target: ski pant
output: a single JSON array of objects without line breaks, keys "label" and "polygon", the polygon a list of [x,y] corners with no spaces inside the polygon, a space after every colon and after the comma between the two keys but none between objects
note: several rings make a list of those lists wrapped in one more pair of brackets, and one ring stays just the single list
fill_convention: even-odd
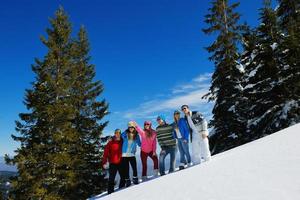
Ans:
[{"label": "ski pant", "polygon": [[187,141],[185,143],[184,140],[185,139],[179,138],[178,137],[177,142],[180,155],[180,162],[183,166],[184,165],[188,163],[191,163],[191,157],[189,151],[189,145]]},{"label": "ski pant", "polygon": [[142,176],[147,176],[147,161],[148,155],[153,161],[154,165],[154,169],[158,169],[158,159],[156,155],[154,157],[153,152],[147,153],[146,153],[143,151],[141,151],[141,155],[142,167]]},{"label": "ski pant", "polygon": [[128,181],[130,180],[129,165],[130,163],[133,173],[133,177],[137,177],[137,166],[136,157],[134,156],[130,157],[122,157],[121,165],[123,170],[124,170],[124,175],[125,181],[129,182]]},{"label": "ski pant", "polygon": [[210,154],[208,138],[207,137],[203,139],[201,134],[197,132],[198,133],[193,132],[192,149],[192,160],[193,164],[199,164],[201,163],[201,159],[202,157],[204,161],[209,161],[211,158],[211,154]]},{"label": "ski pant", "polygon": [[[114,183],[117,172],[118,172],[121,178],[122,181],[123,174],[122,167],[121,168],[121,163],[119,164],[114,164],[110,163],[109,168],[109,172],[108,189],[108,194],[112,193],[113,191],[114,193],[114,187],[115,183]],[[119,188],[125,187],[121,185],[124,184],[125,186],[125,181],[123,184],[120,180]],[[123,180],[124,182],[124,177]]]},{"label": "ski pant", "polygon": [[170,154],[170,164],[169,173],[173,172],[175,169],[175,162],[176,150],[176,146],[172,146],[168,147],[162,147],[162,149],[159,156],[159,167],[160,175],[165,175],[165,162],[164,162],[167,155]]}]

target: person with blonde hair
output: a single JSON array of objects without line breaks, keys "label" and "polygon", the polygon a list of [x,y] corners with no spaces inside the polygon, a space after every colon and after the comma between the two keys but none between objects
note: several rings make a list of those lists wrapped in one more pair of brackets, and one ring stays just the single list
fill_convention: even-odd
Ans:
[{"label": "person with blonde hair", "polygon": [[131,167],[133,172],[133,176],[132,180],[134,184],[138,184],[139,183],[137,171],[136,152],[136,150],[137,146],[141,146],[141,143],[140,138],[135,128],[135,125],[131,120],[128,124],[128,129],[124,131],[121,135],[122,139],[123,139],[122,152],[122,159],[121,164],[124,171],[125,180],[126,184],[126,187],[130,186],[131,184],[129,169],[129,163]]}]

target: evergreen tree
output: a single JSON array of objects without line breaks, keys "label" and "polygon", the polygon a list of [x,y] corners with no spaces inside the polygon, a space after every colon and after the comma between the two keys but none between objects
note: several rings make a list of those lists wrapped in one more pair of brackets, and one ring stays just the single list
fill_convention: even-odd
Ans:
[{"label": "evergreen tree", "polygon": [[239,58],[238,47],[241,37],[242,26],[238,24],[240,16],[234,9],[240,4],[238,3],[228,5],[228,0],[214,0],[210,9],[209,8],[210,14],[206,15],[206,19],[205,21],[210,27],[203,30],[206,34],[211,34],[213,33],[218,34],[216,39],[211,46],[207,47],[208,52],[213,54],[209,59],[215,63],[215,71],[212,77],[212,84],[210,88],[210,92],[204,97],[209,99],[210,101],[215,100],[215,105],[213,109],[213,118],[210,124],[214,129],[214,134],[211,139],[212,143],[212,153],[218,153],[238,145],[238,140],[244,130],[243,123],[241,117],[241,115],[237,109],[238,102],[241,101],[240,96],[242,88],[241,83],[242,70],[239,67]]},{"label": "evergreen tree", "polygon": [[47,29],[48,38],[40,38],[49,51],[42,60],[36,59],[32,69],[36,76],[36,80],[32,85],[32,89],[26,90],[25,104],[29,112],[20,114],[20,121],[16,121],[16,129],[20,136],[11,135],[14,140],[21,142],[21,146],[16,151],[16,155],[11,159],[6,155],[6,161],[17,165],[19,174],[12,182],[11,199],[21,199],[85,199],[99,190],[97,180],[97,171],[99,166],[100,158],[97,144],[97,140],[106,124],[98,123],[106,113],[107,107],[105,101],[97,102],[96,97],[100,95],[103,89],[101,83],[92,81],[95,74],[93,66],[88,64],[89,60],[87,40],[82,29],[79,33],[79,39],[71,39],[71,25],[68,18],[63,9],[59,8],[56,12],[54,19],[50,19],[51,27]]},{"label": "evergreen tree", "polygon": [[[258,42],[257,31],[256,29],[252,29],[248,26],[243,33],[243,40],[242,44],[243,46],[243,50],[244,50],[241,56],[241,63],[243,66],[245,71],[241,82],[243,90],[241,95],[242,99],[238,106],[239,110],[242,110],[241,114],[244,119],[244,126],[246,129],[241,139],[241,144],[242,144],[251,140],[253,135],[249,135],[247,130],[248,120],[252,118],[253,117],[253,113],[251,109],[252,106],[256,103],[254,99],[251,99],[251,98],[248,94],[247,86],[248,87],[250,86],[249,81],[253,75],[251,72],[255,72],[256,67],[257,67],[256,63],[255,56],[257,53],[257,44]],[[251,97],[255,97],[254,95]]]},{"label": "evergreen tree", "polygon": [[279,48],[281,53],[280,57],[283,64],[280,74],[281,79],[279,83],[281,87],[285,88],[285,93],[283,93],[285,101],[281,102],[282,110],[278,115],[279,119],[275,125],[277,129],[281,129],[289,126],[296,123],[300,122],[300,33],[300,0],[278,0],[279,6],[277,10],[277,14],[279,18],[279,24],[281,29],[283,33],[283,41],[279,44]]},{"label": "evergreen tree", "polygon": [[282,65],[279,58],[279,53],[278,44],[281,40],[281,34],[278,26],[278,22],[276,12],[272,9],[270,0],[264,0],[264,7],[260,11],[260,16],[261,23],[256,31],[257,42],[250,55],[248,55],[250,60],[245,66],[247,76],[246,77],[246,83],[243,94],[248,100],[248,118],[249,118],[247,130],[247,134],[244,135],[246,140],[250,141],[277,131],[277,129],[273,125],[278,121],[277,112],[281,112],[282,108],[280,105],[283,99],[283,92],[284,90],[278,83],[280,79],[279,73]]},{"label": "evergreen tree", "polygon": [[76,115],[73,121],[77,131],[80,135],[80,140],[78,140],[78,145],[77,154],[80,158],[80,162],[77,166],[78,174],[78,180],[80,180],[80,184],[78,186],[82,195],[88,197],[88,195],[100,193],[104,188],[100,187],[102,176],[97,172],[101,169],[100,162],[102,157],[101,152],[101,147],[99,144],[99,140],[103,130],[107,123],[108,122],[100,123],[99,122],[107,113],[108,106],[105,100],[97,101],[97,97],[103,92],[103,84],[99,81],[94,82],[95,74],[94,66],[89,63],[90,59],[89,52],[89,44],[85,30],[82,26],[78,35],[78,39],[74,43],[73,49],[74,67],[75,65],[73,72],[76,78],[72,88],[72,92],[74,96],[74,100],[73,104],[77,110]]}]

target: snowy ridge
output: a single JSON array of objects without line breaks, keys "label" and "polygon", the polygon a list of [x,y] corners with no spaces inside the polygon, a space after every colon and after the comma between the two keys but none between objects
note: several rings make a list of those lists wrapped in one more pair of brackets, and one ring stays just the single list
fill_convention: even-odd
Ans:
[{"label": "snowy ridge", "polygon": [[299,132],[300,124],[295,125],[266,137],[217,155],[213,157],[212,161],[155,179],[123,190],[112,194],[108,196],[100,196],[92,198],[93,200],[100,199],[128,199],[132,200],[136,199],[145,200],[188,200],[193,199],[216,200],[264,200],[268,199],[277,200],[298,200],[300,197],[300,147],[299,142],[300,136]]}]

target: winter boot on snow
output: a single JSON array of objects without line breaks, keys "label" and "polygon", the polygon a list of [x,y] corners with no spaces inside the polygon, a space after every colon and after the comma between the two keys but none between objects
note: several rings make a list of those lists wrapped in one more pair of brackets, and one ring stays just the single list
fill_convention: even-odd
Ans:
[{"label": "winter boot on snow", "polygon": [[114,192],[114,183],[113,182],[109,182],[108,185],[108,194],[110,194]]},{"label": "winter boot on snow", "polygon": [[133,183],[135,184],[139,184],[139,180],[138,177],[133,177]]},{"label": "winter boot on snow", "polygon": [[179,170],[181,170],[185,169],[184,165],[180,165],[179,168]]},{"label": "winter boot on snow", "polygon": [[154,169],[153,174],[154,179],[156,177],[158,177],[159,173],[158,169]]},{"label": "winter boot on snow", "polygon": [[148,177],[147,179],[147,176],[142,176],[142,181],[144,181],[142,182],[147,181]]},{"label": "winter boot on snow", "polygon": [[126,187],[129,187],[131,184],[131,180],[130,179],[126,179],[125,182]]}]

